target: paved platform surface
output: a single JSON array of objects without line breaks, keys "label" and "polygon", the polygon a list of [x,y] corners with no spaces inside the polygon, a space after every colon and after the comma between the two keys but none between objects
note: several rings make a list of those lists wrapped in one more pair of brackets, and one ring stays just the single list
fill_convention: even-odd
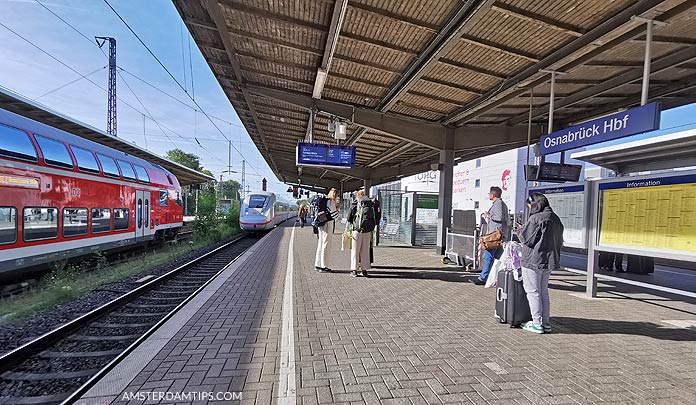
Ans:
[{"label": "paved platform surface", "polygon": [[552,334],[537,335],[496,323],[493,318],[494,291],[467,282],[475,276],[441,264],[432,249],[380,247],[375,250],[375,267],[368,278],[350,278],[348,252],[341,252],[338,234],[334,240],[332,274],[313,271],[316,240],[308,227],[294,230],[293,253],[288,255],[294,228],[289,224],[273,231],[232,267],[180,316],[172,319],[165,327],[83,399],[82,403],[156,403],[160,401],[124,400],[124,393],[165,393],[220,392],[241,393],[241,403],[293,403],[304,404],[331,403],[586,404],[591,403],[696,404],[696,327],[688,327],[696,318],[696,303],[600,281],[600,299],[588,300],[575,295],[584,291],[584,276],[561,272],[551,280]]}]

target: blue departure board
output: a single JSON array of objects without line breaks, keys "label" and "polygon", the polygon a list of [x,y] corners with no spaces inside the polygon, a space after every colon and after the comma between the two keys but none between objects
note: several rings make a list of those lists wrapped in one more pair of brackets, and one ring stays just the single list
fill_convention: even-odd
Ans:
[{"label": "blue departure board", "polygon": [[355,163],[356,149],[354,146],[349,146],[322,144],[305,143],[300,142],[297,146],[297,152],[296,161],[297,165],[308,166],[318,166],[339,167],[343,168],[350,167],[354,167]]}]

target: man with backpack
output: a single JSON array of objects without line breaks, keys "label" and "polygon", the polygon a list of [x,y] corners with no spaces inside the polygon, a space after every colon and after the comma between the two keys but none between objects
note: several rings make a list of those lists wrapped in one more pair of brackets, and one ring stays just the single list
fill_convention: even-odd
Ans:
[{"label": "man with backpack", "polygon": [[306,223],[306,219],[308,211],[304,204],[300,204],[298,212],[298,217],[300,221],[301,227],[302,229]]},{"label": "man with backpack", "polygon": [[312,201],[312,205],[314,213],[312,224],[318,237],[318,241],[315,258],[315,269],[321,272],[329,272],[332,270],[326,265],[329,261],[333,234],[335,229],[334,220],[338,213],[336,204],[337,194],[336,189],[332,188],[329,192],[327,196],[319,195],[315,196]]},{"label": "man with backpack", "polygon": [[371,268],[370,252],[371,244],[371,234],[376,225],[376,216],[374,204],[365,194],[365,190],[359,190],[356,195],[356,199],[352,205],[346,224],[346,231],[349,231],[352,239],[351,254],[351,277],[358,277],[358,268],[362,269],[362,275],[366,277],[368,276],[367,270]]}]

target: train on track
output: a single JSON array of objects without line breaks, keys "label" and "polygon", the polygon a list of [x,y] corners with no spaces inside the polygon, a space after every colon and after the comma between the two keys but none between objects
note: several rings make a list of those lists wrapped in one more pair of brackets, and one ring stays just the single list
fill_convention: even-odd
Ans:
[{"label": "train on track", "polygon": [[10,112],[0,109],[0,282],[13,277],[18,273],[44,267],[49,263],[100,251],[119,249],[142,243],[174,238],[183,224],[183,211],[180,186],[176,177],[161,166]]},{"label": "train on track", "polygon": [[265,191],[251,193],[246,196],[241,204],[239,221],[241,229],[247,231],[263,231],[271,229],[290,218],[296,216],[296,209],[289,204],[277,200],[274,193]]}]

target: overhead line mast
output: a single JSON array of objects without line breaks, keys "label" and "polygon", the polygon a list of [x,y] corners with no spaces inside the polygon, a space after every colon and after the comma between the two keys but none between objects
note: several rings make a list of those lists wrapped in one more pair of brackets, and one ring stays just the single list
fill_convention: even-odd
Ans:
[{"label": "overhead line mast", "polygon": [[111,37],[95,37],[95,39],[100,48],[108,41],[109,43],[109,72],[108,95],[107,127],[107,133],[112,136],[117,137],[117,108],[116,85],[116,76],[117,72],[116,59],[116,40]]}]

